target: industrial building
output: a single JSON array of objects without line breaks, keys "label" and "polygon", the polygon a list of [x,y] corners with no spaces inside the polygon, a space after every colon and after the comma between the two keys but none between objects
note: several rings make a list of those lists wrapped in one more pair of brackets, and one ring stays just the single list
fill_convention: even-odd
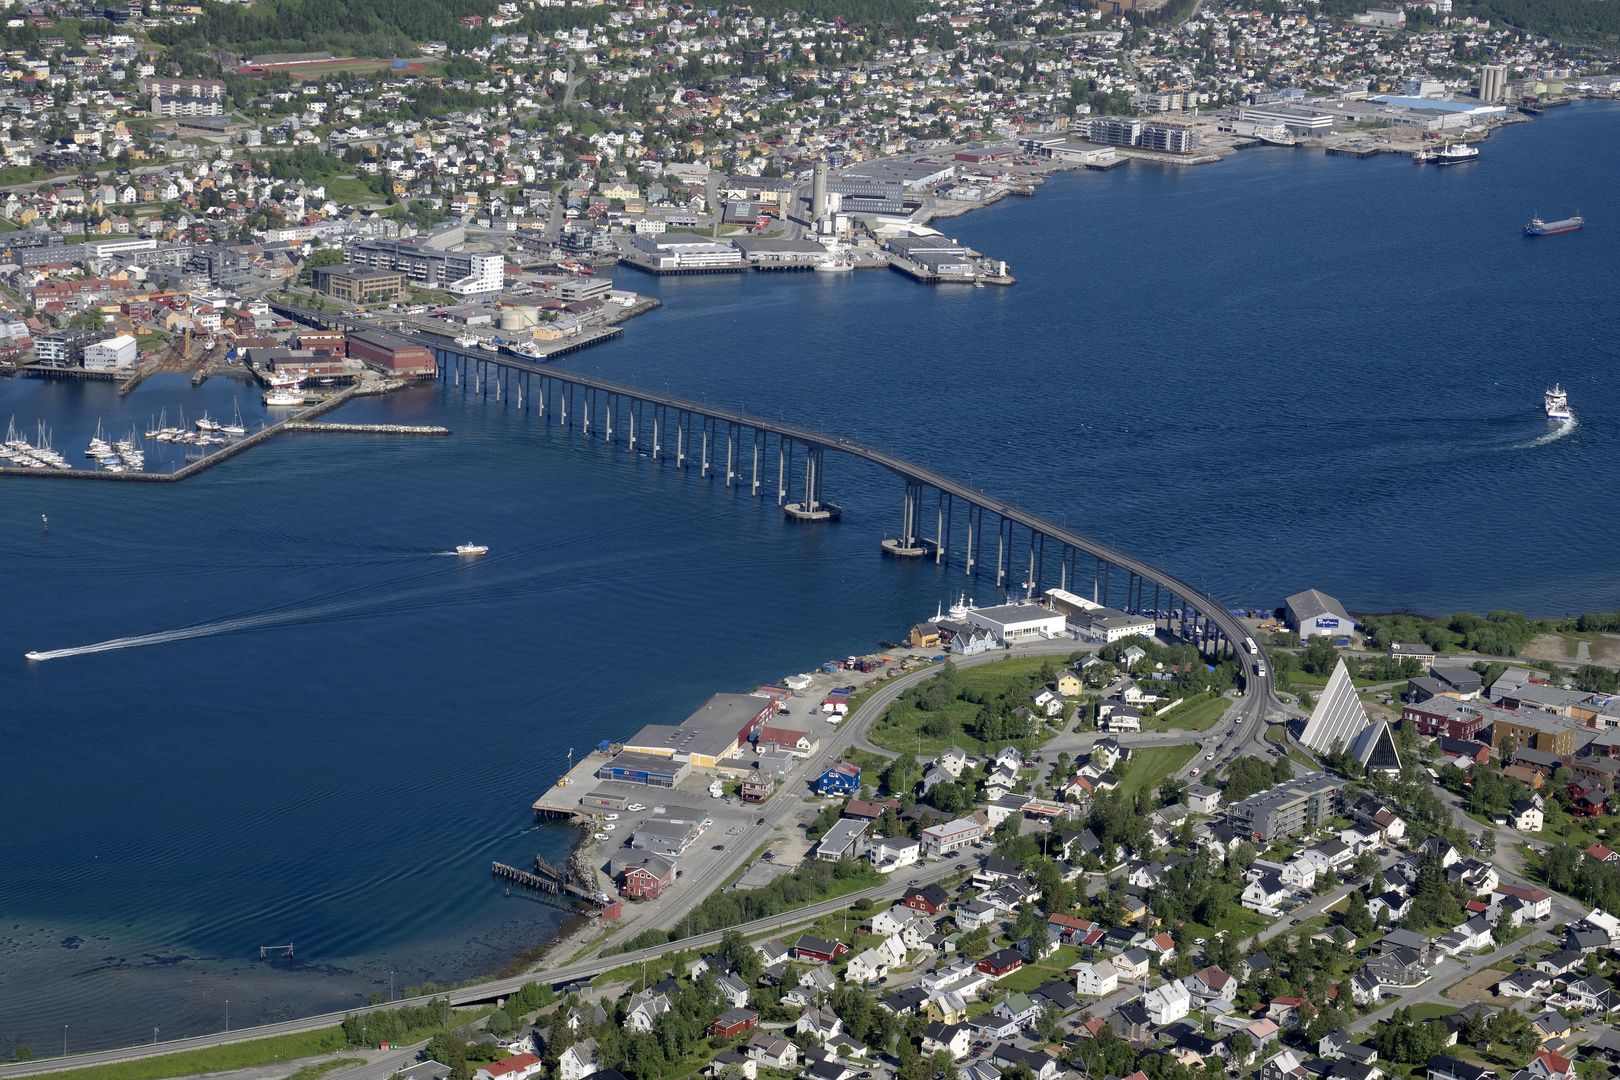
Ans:
[{"label": "industrial building", "polygon": [[1506,100],[1508,66],[1500,64],[1485,64],[1480,67],[1480,83],[1478,95],[1480,101],[1489,104],[1497,104]]},{"label": "industrial building", "polygon": [[137,354],[137,344],[134,336],[123,334],[85,347],[83,353],[83,366],[87,369],[109,370],[127,367],[135,362]]},{"label": "industrial building", "polygon": [[1253,837],[1257,843],[1267,844],[1310,826],[1317,826],[1340,813],[1344,782],[1320,772],[1312,772],[1233,804],[1228,811],[1233,828]]},{"label": "industrial building", "polygon": [[415,285],[446,290],[460,296],[488,295],[504,289],[504,258],[499,255],[448,250],[465,242],[465,227],[456,225],[439,228],[411,240],[376,238],[357,240],[345,249],[345,258],[352,264],[402,272]]},{"label": "industrial building", "polygon": [[402,336],[369,328],[351,330],[347,336],[349,356],[381,368],[393,375],[412,377],[434,376],[437,370],[432,351]]},{"label": "industrial building", "polygon": [[648,725],[624,743],[626,751],[666,758],[682,759],[699,768],[716,768],[721,762],[740,757],[741,749],[750,745],[750,739],[775,712],[775,704],[771,699],[754,695],[722,694],[714,695],[679,725]]},{"label": "industrial building", "polygon": [[643,259],[649,266],[659,269],[713,269],[738,268],[744,266],[742,253],[730,243],[684,234],[665,234],[637,234],[634,240],[635,247],[644,253]]},{"label": "industrial building", "polygon": [[688,762],[678,761],[671,757],[630,751],[626,750],[598,768],[596,778],[646,786],[672,788],[690,774],[691,768]]},{"label": "industrial building", "polygon": [[357,303],[373,297],[390,298],[405,290],[407,278],[401,271],[346,265],[319,268],[316,271],[320,290],[329,296],[352,303]]},{"label": "industrial building", "polygon": [[1286,598],[1286,622],[1303,639],[1315,635],[1335,637],[1349,632],[1355,623],[1337,600],[1313,588]]},{"label": "industrial building", "polygon": [[1303,137],[1325,135],[1331,131],[1335,117],[1333,113],[1314,108],[1289,106],[1245,106],[1240,109],[1238,119],[1283,124],[1291,134]]},{"label": "industrial building", "polygon": [[1156,625],[1152,617],[1130,614],[1116,609],[1094,606],[1070,616],[1069,621],[1079,633],[1090,639],[1104,643],[1110,643],[1132,636],[1152,638],[1156,632]]},{"label": "industrial building", "polygon": [[1065,614],[1033,604],[1016,604],[982,608],[967,608],[964,618],[969,623],[989,631],[1003,644],[1032,639],[1068,636]]}]

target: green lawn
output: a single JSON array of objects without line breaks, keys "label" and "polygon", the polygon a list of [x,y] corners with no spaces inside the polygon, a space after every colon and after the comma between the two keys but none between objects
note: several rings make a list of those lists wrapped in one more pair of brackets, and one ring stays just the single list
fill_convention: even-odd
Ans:
[{"label": "green lawn", "polygon": [[343,203],[362,204],[384,200],[387,196],[379,194],[362,180],[356,177],[334,177],[323,181],[328,199]]},{"label": "green lawn", "polygon": [[1286,743],[1286,726],[1282,724],[1275,724],[1268,726],[1264,737],[1266,741],[1281,745]]},{"label": "green lawn", "polygon": [[1157,721],[1144,725],[1144,729],[1157,729],[1204,730],[1219,720],[1233,703],[1230,699],[1221,697],[1194,703],[1185,703],[1165,714],[1162,725]]},{"label": "green lawn", "polygon": [[1002,987],[1010,992],[1028,992],[1054,980],[1067,981],[1066,971],[1053,969],[1040,966],[1027,965],[997,981]]},{"label": "green lawn", "polygon": [[1227,935],[1241,942],[1247,942],[1250,937],[1272,925],[1274,921],[1246,908],[1234,907],[1212,927],[1190,921],[1185,925],[1191,936],[1210,938],[1218,931],[1226,931]]},{"label": "green lawn", "polygon": [[1439,1018],[1450,1015],[1458,1010],[1447,1004],[1432,1002],[1410,1006],[1413,1021],[1420,1021]]},{"label": "green lawn", "polygon": [[[868,738],[875,745],[898,753],[935,754],[954,743],[970,754],[995,753],[1008,743],[1023,744],[1026,749],[1051,737],[1055,732],[1045,724],[1039,725],[1033,739],[980,741],[965,730],[977,719],[981,705],[958,698],[937,713],[928,713],[896,701],[869,729]],[[971,690],[984,701],[1015,691],[1021,696],[1046,661],[1058,666],[1061,658],[1021,657],[995,661],[960,670],[959,683],[964,690]],[[943,734],[922,733],[922,725],[937,717],[948,718],[948,730]]]},{"label": "green lawn", "polygon": [[150,1080],[237,1069],[312,1056],[342,1049],[347,1044],[341,1028],[336,1026],[310,1032],[269,1038],[130,1061],[57,1072],[51,1075],[69,1080]]},{"label": "green lawn", "polygon": [[1185,765],[1198,753],[1199,747],[1191,744],[1173,746],[1141,748],[1135,751],[1132,755],[1127,773],[1120,783],[1119,792],[1127,796],[1157,788],[1165,778]]}]

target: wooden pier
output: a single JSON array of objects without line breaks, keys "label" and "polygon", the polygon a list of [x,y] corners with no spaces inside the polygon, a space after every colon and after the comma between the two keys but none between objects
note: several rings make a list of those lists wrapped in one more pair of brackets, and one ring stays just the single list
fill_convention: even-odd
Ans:
[{"label": "wooden pier", "polygon": [[29,364],[18,369],[21,374],[29,377],[49,379],[59,379],[85,381],[115,381],[124,377],[125,373],[117,369],[60,368],[36,364]]}]

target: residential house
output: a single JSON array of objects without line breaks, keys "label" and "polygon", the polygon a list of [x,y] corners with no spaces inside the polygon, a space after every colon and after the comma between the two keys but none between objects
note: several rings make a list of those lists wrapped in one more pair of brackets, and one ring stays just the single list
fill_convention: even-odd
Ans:
[{"label": "residential house", "polygon": [[1076,993],[1089,996],[1103,996],[1113,993],[1118,986],[1119,972],[1115,965],[1106,959],[1095,963],[1078,965],[1075,969],[1076,979]]},{"label": "residential house", "polygon": [[846,968],[845,977],[847,981],[858,983],[869,983],[885,977],[891,962],[883,953],[876,949],[869,948],[850,959]]},{"label": "residential house", "polygon": [[922,1040],[922,1051],[925,1056],[930,1056],[941,1051],[948,1053],[953,1060],[961,1060],[967,1057],[971,1046],[971,1029],[964,1023],[951,1024],[932,1022],[924,1029]]},{"label": "residential house", "polygon": [[709,1027],[708,1032],[711,1036],[721,1038],[730,1038],[754,1029],[758,1021],[758,1014],[745,1008],[731,1008],[716,1016]]},{"label": "residential house", "polygon": [[1184,982],[1195,1004],[1200,1007],[1209,1001],[1219,1000],[1229,1003],[1234,1000],[1238,986],[1237,980],[1217,966],[1209,966],[1188,977]]},{"label": "residential house", "polygon": [[771,1032],[757,1030],[752,1034],[744,1052],[751,1058],[767,1068],[782,1070],[792,1070],[798,1068],[799,1054],[797,1045]]},{"label": "residential house", "polygon": [[1152,1023],[1161,1027],[1187,1016],[1191,1008],[1191,995],[1181,981],[1170,981],[1148,992],[1143,998],[1143,1007],[1147,1012]]},{"label": "residential house", "polygon": [[794,1029],[796,1033],[809,1036],[819,1042],[824,1042],[843,1033],[843,1021],[829,1009],[812,1007],[805,1010],[796,1023]]},{"label": "residential house", "polygon": [[561,1080],[580,1080],[597,1072],[600,1067],[598,1047],[595,1038],[588,1038],[577,1043],[565,1050],[559,1058],[558,1071]]}]

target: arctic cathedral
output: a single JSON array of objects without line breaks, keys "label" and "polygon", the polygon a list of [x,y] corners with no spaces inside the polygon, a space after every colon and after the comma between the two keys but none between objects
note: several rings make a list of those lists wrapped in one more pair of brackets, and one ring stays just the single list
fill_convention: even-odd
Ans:
[{"label": "arctic cathedral", "polygon": [[1300,742],[1320,753],[1329,752],[1337,740],[1364,768],[1399,774],[1401,764],[1391,730],[1385,720],[1371,721],[1358,697],[1344,659],[1340,658],[1303,730]]}]

